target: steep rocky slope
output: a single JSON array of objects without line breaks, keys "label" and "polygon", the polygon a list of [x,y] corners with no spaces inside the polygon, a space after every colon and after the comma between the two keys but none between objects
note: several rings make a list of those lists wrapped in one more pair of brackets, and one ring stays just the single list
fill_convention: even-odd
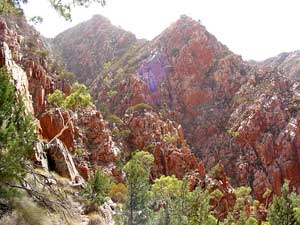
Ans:
[{"label": "steep rocky slope", "polygon": [[[182,125],[182,130],[192,150],[203,162],[207,170],[217,163],[221,162],[227,175],[232,178],[232,182],[236,185],[248,185],[253,188],[255,196],[262,200],[264,191],[269,187],[277,194],[284,179],[290,179],[294,187],[300,188],[297,169],[300,165],[298,139],[298,81],[298,52],[284,53],[279,56],[260,63],[249,63],[244,61],[225,46],[218,42],[214,36],[207,32],[204,26],[188,17],[183,16],[153,40],[142,44],[129,46],[126,52],[118,57],[107,58],[105,66],[98,59],[97,69],[98,75],[92,83],[92,93],[105,118],[113,114],[125,118],[127,109],[140,103],[146,103],[152,106],[154,111],[160,114],[160,117],[173,120]],[[84,60],[84,54],[68,56],[68,60],[76,56],[77,64]],[[90,48],[83,49],[81,43],[76,44],[85,54],[89,54]],[[135,148],[145,148],[144,144],[134,144]],[[85,30],[80,33],[85,37]],[[154,139],[150,144],[157,143]],[[98,39],[94,44],[102,41]]]},{"label": "steep rocky slope", "polygon": [[[60,34],[52,40],[50,40],[50,45],[59,57],[61,61],[65,64],[67,69],[73,73],[74,73],[78,81],[86,84],[90,84],[102,70],[103,64],[117,57],[119,57],[127,51],[131,46],[140,44],[144,41],[138,41],[133,34],[112,25],[109,20],[99,15],[96,15],[90,20],[80,24]],[[89,49],[89,51],[85,50]]]},{"label": "steep rocky slope", "polygon": [[243,83],[247,81],[247,72],[250,67],[238,56],[229,51],[227,47],[218,42],[215,37],[206,31],[205,27],[190,18],[183,16],[160,35],[143,47],[112,63],[111,67],[100,75],[93,83],[93,92],[101,109],[107,107],[110,112],[122,116],[128,107],[143,102],[151,105],[166,118],[170,118],[182,124],[185,135],[195,154],[204,161],[208,169],[220,161],[225,165],[226,171],[231,177],[236,177],[236,167],[235,162],[239,155],[232,152],[231,137],[227,132],[227,121],[233,111],[231,104],[233,97]]},{"label": "steep rocky slope", "polygon": [[269,66],[275,68],[276,68],[288,77],[292,79],[299,80],[300,68],[300,51],[298,50],[299,51],[281,53],[277,56],[267,59],[261,62],[256,62],[256,64],[265,66]]},{"label": "steep rocky slope", "polygon": [[[56,61],[50,57],[46,49],[49,49],[44,40],[34,28],[27,24],[23,17],[8,16],[0,18],[0,67],[5,67],[11,75],[17,91],[22,95],[28,113],[33,114],[36,119],[39,136],[39,140],[36,144],[34,161],[36,166],[41,167],[46,171],[54,171],[60,175],[71,179],[68,184],[59,184],[59,188],[68,188],[68,186],[81,186],[98,167],[102,167],[119,181],[123,181],[122,175],[116,165],[116,160],[128,160],[129,154],[138,149],[149,150],[155,157],[155,164],[152,170],[152,179],[156,178],[163,174],[168,175],[175,175],[181,178],[186,173],[190,174],[190,179],[199,180],[204,179],[205,173],[204,167],[191,151],[184,138],[181,126],[175,122],[160,116],[152,111],[138,111],[134,110],[127,115],[122,126],[130,131],[130,135],[120,139],[116,139],[113,134],[115,130],[109,130],[113,125],[105,121],[100,112],[96,110],[94,105],[84,109],[80,109],[75,112],[54,106],[48,102],[47,95],[52,93],[56,90],[61,90],[67,97],[71,92],[71,86],[68,81],[62,78],[54,65]],[[80,221],[87,219],[82,217],[82,203],[76,199],[74,210],[79,224],[87,224]],[[224,193],[228,193],[231,188],[228,182]],[[60,182],[51,176],[46,179],[53,179],[55,184]],[[106,218],[106,222],[110,224],[111,215]],[[66,203],[65,207],[69,207],[73,211],[73,206]],[[106,206],[110,209],[108,215],[112,213],[110,206]],[[74,193],[75,200],[78,189]],[[99,17],[94,20],[99,21]]]}]

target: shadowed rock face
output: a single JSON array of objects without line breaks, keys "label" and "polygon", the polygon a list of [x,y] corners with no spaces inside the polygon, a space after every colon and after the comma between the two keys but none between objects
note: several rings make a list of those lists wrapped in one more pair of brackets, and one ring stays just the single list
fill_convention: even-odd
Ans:
[{"label": "shadowed rock face", "polygon": [[237,164],[239,172],[239,179],[242,184],[249,183],[255,187],[254,192],[256,195],[261,197],[266,188],[271,188],[279,194],[281,185],[285,179],[289,179],[294,187],[299,188],[300,184],[299,179],[299,168],[300,164],[299,157],[299,100],[300,86],[299,82],[294,80],[287,73],[287,76],[278,72],[277,69],[267,68],[262,68],[255,71],[247,83],[242,86],[237,94],[234,102],[235,110],[231,115],[229,122],[231,129],[236,132],[236,140],[239,144],[241,148],[240,160]]}]

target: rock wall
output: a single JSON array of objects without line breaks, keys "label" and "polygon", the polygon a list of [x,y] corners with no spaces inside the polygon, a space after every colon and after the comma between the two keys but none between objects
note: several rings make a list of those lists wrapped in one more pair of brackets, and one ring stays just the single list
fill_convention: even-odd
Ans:
[{"label": "rock wall", "polygon": [[[284,179],[290,179],[293,187],[299,188],[298,171],[299,162],[298,149],[298,85],[298,52],[286,53],[260,63],[249,63],[244,61],[215,39],[216,38],[207,32],[204,26],[188,17],[183,16],[153,40],[138,48],[134,54],[127,53],[131,56],[122,58],[112,65],[109,72],[105,71],[93,81],[92,92],[101,107],[106,106],[111,113],[123,116],[127,108],[136,104],[144,102],[152,106],[156,112],[160,112],[164,117],[173,120],[182,125],[183,131],[192,151],[201,159],[207,170],[219,162],[223,164],[226,174],[232,178],[232,183],[237,186],[242,185],[252,186],[256,197],[263,200],[262,195],[268,187],[278,194]],[[107,80],[112,82],[105,86]]]},{"label": "rock wall", "polygon": [[126,128],[130,130],[130,134],[126,141],[127,151],[131,152],[138,149],[148,151],[154,155],[155,160],[151,175],[153,179],[160,177],[162,175],[175,175],[179,178],[183,178],[188,173],[192,173],[200,179],[205,176],[205,169],[201,163],[191,151],[184,138],[181,125],[169,120],[163,120],[157,113],[149,111],[139,112],[135,111],[127,116],[124,122]]}]

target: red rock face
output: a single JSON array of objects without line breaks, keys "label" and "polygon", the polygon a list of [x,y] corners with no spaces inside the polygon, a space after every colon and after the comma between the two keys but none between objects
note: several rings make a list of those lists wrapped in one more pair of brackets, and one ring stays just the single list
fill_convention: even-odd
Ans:
[{"label": "red rock face", "polygon": [[[297,77],[298,71],[298,52],[283,55],[266,61],[260,64],[279,68],[282,72],[259,65],[250,65],[231,52],[214,37],[200,24],[187,17],[183,17],[150,42],[139,42],[130,34],[111,27],[110,23],[106,20],[94,18],[83,28],[78,26],[75,33],[79,31],[88,38],[77,37],[71,42],[74,32],[68,32],[55,39],[68,47],[69,51],[62,48],[67,65],[90,78],[86,83],[92,83],[92,92],[99,106],[105,105],[110,112],[123,117],[128,107],[144,102],[152,106],[155,112],[135,112],[124,117],[125,126],[132,134],[123,142],[125,150],[129,152],[141,149],[151,152],[155,157],[155,165],[152,171],[152,179],[164,174],[183,177],[185,173],[194,173],[204,178],[204,166],[209,169],[220,161],[224,166],[224,172],[230,177],[234,185],[247,185],[252,187],[255,197],[264,201],[263,194],[269,187],[275,194],[279,192],[284,179],[291,179],[291,185],[299,190],[300,184],[300,140],[299,108],[300,85]],[[66,94],[70,94],[70,86],[47,67],[48,61],[30,52],[29,43],[33,42],[34,47],[39,50],[43,49],[43,41],[36,32],[22,21],[15,21],[20,28],[21,36],[7,26],[4,22],[0,22],[0,40],[6,42],[13,54],[13,59],[26,70],[29,81],[29,88],[34,104],[35,115],[41,122],[41,133],[45,139],[50,140],[62,129],[64,120],[71,116],[64,111],[51,109],[47,101],[47,95],[57,89],[63,90]],[[109,165],[116,160],[116,149],[108,129],[100,113],[93,109],[80,111],[77,118],[73,118],[69,126],[60,138],[74,153],[77,147],[85,149],[83,156],[75,160],[80,173],[87,178],[92,165]],[[226,209],[232,205],[233,200],[227,180],[221,180],[217,185],[227,196],[222,204]],[[115,36],[115,43],[98,42],[100,35],[105,41]],[[104,69],[103,63],[114,59],[109,69]],[[184,135],[191,147],[185,144]],[[192,153],[196,153],[202,164]],[[121,177],[116,169],[113,173]],[[73,65],[80,65],[77,69]],[[223,212],[221,208],[216,211]]]},{"label": "red rock face", "polygon": [[115,161],[117,157],[118,150],[113,141],[110,132],[107,127],[99,111],[91,109],[81,111],[78,115],[78,119],[76,119],[75,124],[77,125],[77,129],[78,133],[77,133],[79,140],[77,139],[77,143],[82,143],[87,152],[89,156],[89,160],[92,164],[99,165],[107,165]]},{"label": "red rock face", "polygon": [[[160,112],[170,119],[174,120],[182,125],[185,136],[193,151],[203,162],[208,169],[220,161],[225,165],[225,170],[231,177],[235,177],[237,169],[234,162],[238,157],[235,151],[237,145],[227,133],[226,125],[232,111],[231,102],[235,94],[243,83],[247,81],[247,71],[249,66],[244,63],[240,57],[235,55],[219,42],[200,24],[187,17],[182,17],[151,42],[140,48],[136,54],[125,61],[119,60],[118,66],[128,67],[124,74],[121,82],[113,78],[117,76],[117,69],[112,69],[111,76],[101,75],[93,82],[93,92],[98,101],[106,104],[112,113],[122,116],[128,107],[137,103],[145,102],[153,106],[155,110]],[[117,94],[111,98],[106,94],[111,90],[104,86],[103,78],[110,79],[116,86]],[[132,80],[139,80],[133,84]]]},{"label": "red rock face", "polygon": [[[235,112],[231,116],[230,121],[231,129],[237,132],[236,139],[239,144],[244,147],[243,157],[239,164],[244,164],[238,168],[243,168],[242,176],[242,180],[248,180],[254,189],[254,194],[261,199],[266,188],[269,188],[278,194],[284,179],[290,180],[292,186],[300,188],[299,172],[300,165],[299,156],[299,109],[297,97],[300,90],[298,81],[294,81],[272,69],[265,68],[256,73],[240,90],[235,100],[236,108]],[[245,152],[246,148],[248,152]]]},{"label": "red rock face", "polygon": [[202,178],[205,174],[205,170],[203,166],[199,161],[192,153],[189,147],[184,140],[182,129],[180,125],[172,121],[168,120],[164,121],[159,115],[153,112],[135,112],[127,116],[125,121],[125,125],[131,132],[130,136],[127,139],[126,145],[127,147],[127,151],[131,152],[138,149],[148,151],[154,155],[155,161],[152,171],[152,179],[158,178],[161,175],[175,175],[179,178],[183,178],[188,173],[192,173],[198,174],[198,177]]},{"label": "red rock face", "polygon": [[74,148],[74,142],[75,138],[74,133],[74,124],[67,121],[71,121],[72,116],[71,112],[63,111],[60,109],[56,109],[47,112],[41,115],[40,119],[40,123],[42,130],[42,136],[48,140],[51,140],[63,130],[66,125],[67,129],[59,136],[59,139],[69,148]]},{"label": "red rock face", "polygon": [[[182,125],[184,133],[194,153],[201,159],[208,170],[218,162],[223,163],[226,174],[231,177],[234,185],[245,185],[253,187],[255,197],[263,200],[263,194],[268,187],[275,193],[279,192],[284,179],[290,179],[293,186],[300,187],[299,179],[298,126],[298,84],[294,81],[297,68],[296,53],[287,56],[285,62],[275,59],[264,62],[283,70],[287,74],[280,77],[280,73],[262,67],[252,66],[242,61],[240,57],[235,55],[208,33],[203,26],[189,18],[183,17],[151,42],[140,48],[134,56],[118,64],[124,67],[127,62],[129,68],[134,68],[125,73],[124,78],[121,83],[116,81],[119,93],[111,98],[105,94],[110,90],[102,86],[101,75],[93,84],[95,96],[100,102],[108,101],[107,107],[114,113],[122,116],[127,107],[136,103],[145,102],[153,106],[155,110],[159,111],[168,118],[176,121]],[[130,82],[133,78],[138,81],[133,88]],[[110,77],[114,77],[117,69],[112,69]],[[135,144],[139,147],[144,145],[137,139]],[[287,59],[293,59],[293,63]]]},{"label": "red rock face", "polygon": [[[48,59],[33,53],[39,51],[45,51],[42,41],[38,33],[21,18],[10,17],[11,21],[4,18],[0,22],[0,42],[7,42],[12,53],[18,57],[12,59],[17,63],[25,70],[29,83],[27,87],[31,95],[34,111],[34,116],[40,121],[40,137],[49,141],[57,136],[73,155],[77,167],[79,171],[84,178],[88,178],[91,170],[95,164],[105,166],[115,161],[117,149],[114,145],[110,133],[105,124],[100,113],[93,108],[86,109],[79,112],[78,115],[71,111],[66,111],[59,108],[55,108],[47,103],[47,95],[54,92],[57,89],[61,90],[67,95],[71,93],[71,88],[68,82],[58,77],[56,73],[50,70],[47,65]],[[60,174],[65,175],[69,174],[63,161],[62,155],[57,154],[58,151],[53,151],[54,155],[51,156],[58,166]],[[9,29],[5,21],[10,21],[13,25],[18,24],[19,29],[18,33]],[[82,156],[81,160],[75,157],[77,149],[82,149]],[[1,58],[1,62],[7,60],[5,54],[0,54]],[[23,49],[19,46],[24,38]],[[22,38],[20,34],[24,35]]]}]

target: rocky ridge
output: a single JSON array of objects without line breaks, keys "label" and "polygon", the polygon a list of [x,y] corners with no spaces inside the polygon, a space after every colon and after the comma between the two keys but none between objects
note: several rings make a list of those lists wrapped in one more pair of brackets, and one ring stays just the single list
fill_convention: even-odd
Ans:
[{"label": "rocky ridge", "polygon": [[[116,142],[114,139],[107,123],[93,105],[85,109],[81,109],[76,112],[56,107],[47,101],[47,95],[52,93],[56,90],[60,90],[68,96],[72,90],[68,81],[62,78],[57,70],[52,65],[56,63],[47,53],[45,44],[39,33],[26,23],[23,17],[0,17],[0,36],[1,46],[0,53],[1,65],[7,68],[15,81],[16,88],[24,98],[28,110],[37,120],[37,127],[39,135],[39,141],[36,146],[36,165],[40,164],[45,170],[54,171],[60,175],[71,179],[70,186],[80,186],[100,166],[122,182],[122,175],[116,166],[116,160],[120,159],[120,155],[140,149],[144,149],[146,144],[149,148],[152,141],[157,140],[158,145],[148,151],[155,155],[156,160],[152,171],[153,179],[163,174],[168,175],[174,174],[179,177],[183,177],[184,173],[188,172],[195,178],[203,179],[205,172],[203,165],[191,152],[190,148],[186,145],[180,125],[170,120],[164,119],[154,112],[145,112],[138,114],[134,112],[129,113],[128,117],[123,126],[131,130],[131,135],[126,139]],[[174,135],[178,137],[174,143],[164,139],[164,135]]]},{"label": "rocky ridge", "polygon": [[[298,52],[284,53],[274,58],[258,63],[251,63],[243,61],[241,57],[233,53],[206,30],[204,26],[188,17],[183,16],[154,39],[141,45],[131,46],[126,53],[119,57],[111,57],[108,64],[99,66],[99,74],[92,83],[92,93],[105,118],[112,113],[124,118],[128,108],[141,103],[146,103],[162,116],[181,124],[183,132],[191,149],[202,161],[208,170],[217,163],[222,163],[226,174],[230,177],[235,186],[244,185],[251,186],[255,197],[263,201],[263,193],[269,188],[278,193],[284,179],[290,179],[294,188],[300,188],[297,171],[292,168],[299,168],[298,126],[298,62]],[[142,148],[146,146],[135,143],[134,146]],[[96,38],[95,43],[102,41]],[[157,143],[154,139],[150,144]]]}]

